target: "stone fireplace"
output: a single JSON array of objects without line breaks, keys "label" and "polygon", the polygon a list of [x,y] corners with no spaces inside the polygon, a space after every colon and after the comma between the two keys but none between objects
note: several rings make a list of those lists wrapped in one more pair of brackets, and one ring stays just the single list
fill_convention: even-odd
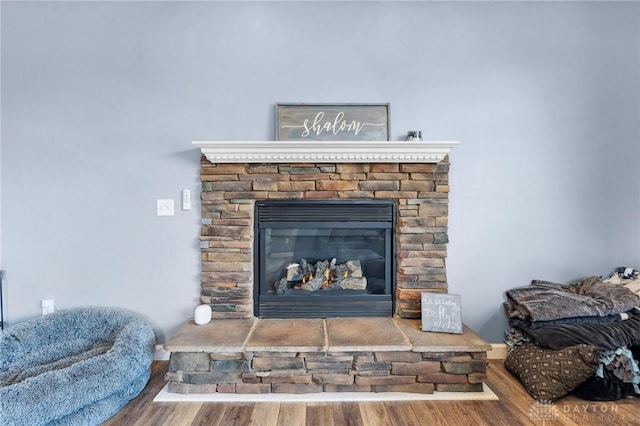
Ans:
[{"label": "stone fireplace", "polygon": [[200,244],[202,257],[201,302],[212,306],[213,318],[237,319],[255,317],[259,308],[255,295],[259,288],[256,277],[255,219],[256,201],[304,200],[380,201],[392,203],[394,207],[393,230],[393,289],[391,309],[384,312],[403,318],[420,318],[420,293],[425,291],[447,293],[447,283],[445,263],[448,219],[449,165],[447,153],[457,143],[447,142],[303,142],[194,142],[204,154],[201,160],[202,204],[202,222]]},{"label": "stone fireplace", "polygon": [[[420,328],[420,292],[447,292],[446,255],[448,216],[448,152],[455,143],[421,142],[303,142],[196,142],[204,154],[201,161],[202,203],[201,251],[202,255],[201,302],[212,306],[214,320],[208,325],[196,325],[191,319],[163,347],[172,353],[167,378],[169,393],[246,393],[393,392],[427,393],[440,392],[483,392],[486,375],[486,357],[490,346],[464,325],[462,334],[423,332]],[[304,281],[306,265],[315,263],[329,273],[321,280]],[[292,305],[308,303],[296,311],[314,311],[312,315],[290,315]],[[279,302],[274,316],[265,315]]]}]

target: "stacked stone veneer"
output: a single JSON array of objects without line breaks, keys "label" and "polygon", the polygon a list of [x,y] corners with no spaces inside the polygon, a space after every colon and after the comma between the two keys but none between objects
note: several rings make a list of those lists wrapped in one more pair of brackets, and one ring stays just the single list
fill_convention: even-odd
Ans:
[{"label": "stacked stone veneer", "polygon": [[400,351],[396,352],[339,352],[335,353],[319,352],[308,353],[268,352],[218,353],[196,352],[177,352],[172,354],[169,369],[166,378],[169,382],[168,391],[178,393],[305,393],[328,392],[410,392],[414,393],[453,392],[482,392],[487,369],[486,352],[454,352],[440,353]]},{"label": "stacked stone veneer", "polygon": [[448,158],[439,163],[417,164],[380,163],[280,164],[212,164],[203,156],[201,161],[202,201],[201,252],[202,253],[201,302],[212,305],[213,318],[248,318],[253,316],[253,218],[255,201],[263,199],[390,199],[396,201],[398,214],[396,234],[397,252],[396,302],[395,315],[406,318],[418,318],[420,314],[420,292],[425,291],[447,293],[447,284],[445,264],[448,220],[449,165]]}]

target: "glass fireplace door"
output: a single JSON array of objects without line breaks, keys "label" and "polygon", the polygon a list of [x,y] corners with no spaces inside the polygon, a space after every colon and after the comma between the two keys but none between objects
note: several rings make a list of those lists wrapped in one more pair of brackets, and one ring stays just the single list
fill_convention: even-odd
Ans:
[{"label": "glass fireplace door", "polygon": [[[275,317],[389,316],[393,315],[393,287],[395,275],[394,248],[394,203],[387,201],[266,201],[257,203],[256,226],[256,266],[254,295],[256,315],[264,318]],[[269,213],[262,211],[265,206],[269,206]]]}]

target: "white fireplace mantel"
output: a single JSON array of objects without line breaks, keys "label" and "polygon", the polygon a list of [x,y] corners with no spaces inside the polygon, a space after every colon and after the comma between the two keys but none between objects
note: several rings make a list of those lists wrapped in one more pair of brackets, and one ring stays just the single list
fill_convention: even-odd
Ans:
[{"label": "white fireplace mantel", "polygon": [[327,162],[340,163],[367,163],[371,162],[386,163],[438,163],[459,143],[455,141],[309,141],[194,141],[193,145],[199,147],[208,160],[213,163],[277,163],[284,162],[307,163]]}]

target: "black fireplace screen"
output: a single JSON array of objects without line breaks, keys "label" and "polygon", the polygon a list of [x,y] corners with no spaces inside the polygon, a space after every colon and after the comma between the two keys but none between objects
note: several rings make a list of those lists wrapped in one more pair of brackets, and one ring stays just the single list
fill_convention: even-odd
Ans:
[{"label": "black fireplace screen", "polygon": [[395,244],[393,234],[395,227],[395,203],[389,200],[288,200],[258,201],[256,207],[254,308],[256,316],[264,318],[362,316],[391,316],[393,312],[393,294],[395,279]]}]

